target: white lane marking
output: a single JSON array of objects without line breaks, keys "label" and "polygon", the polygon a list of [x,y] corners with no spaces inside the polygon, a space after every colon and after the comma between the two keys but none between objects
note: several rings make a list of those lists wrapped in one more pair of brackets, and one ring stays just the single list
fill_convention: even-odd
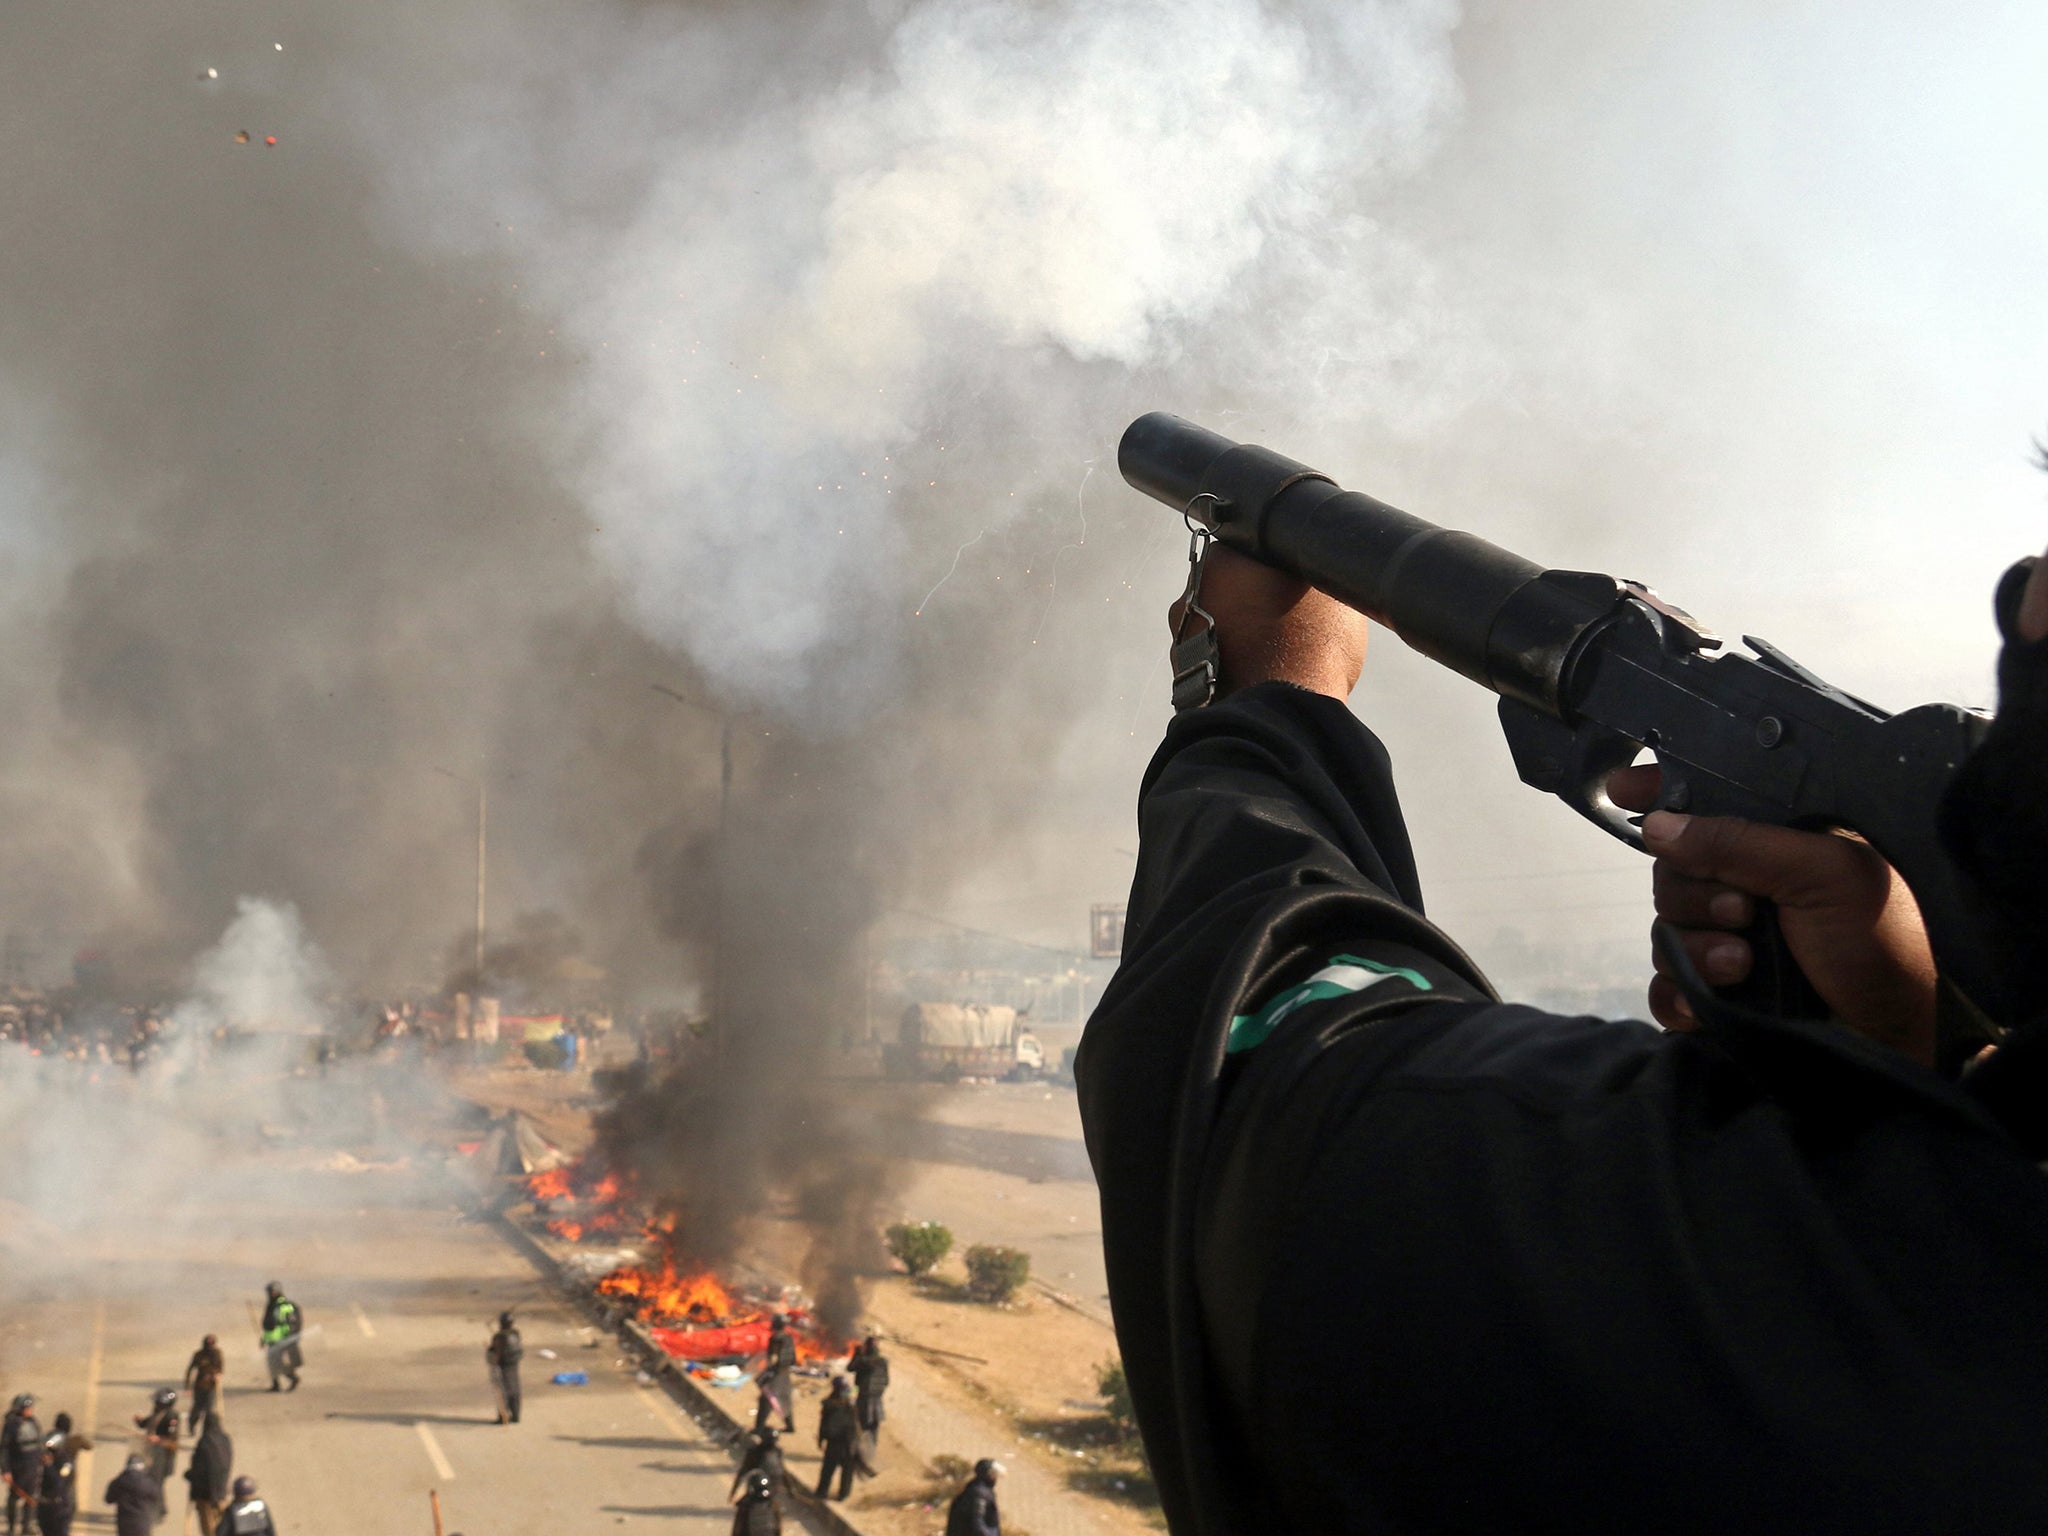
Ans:
[{"label": "white lane marking", "polygon": [[[87,1378],[82,1416],[83,1433],[89,1436],[96,1435],[100,1390],[100,1378],[103,1371],[106,1303],[102,1298],[95,1306],[92,1338],[87,1369]],[[79,1454],[74,1482],[77,1486],[90,1489],[92,1485],[93,1451],[89,1443]]]},{"label": "white lane marking", "polygon": [[417,1420],[414,1426],[437,1473],[445,1482],[455,1480],[456,1475],[428,1425]]},{"label": "white lane marking", "polygon": [[376,1332],[360,1303],[354,1301],[352,1308],[357,1325],[365,1338],[376,1338]]}]

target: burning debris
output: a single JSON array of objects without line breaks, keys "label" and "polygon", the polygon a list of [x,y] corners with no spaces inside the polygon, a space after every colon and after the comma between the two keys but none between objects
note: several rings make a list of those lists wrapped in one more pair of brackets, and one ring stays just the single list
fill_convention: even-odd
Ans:
[{"label": "burning debris", "polygon": [[703,1366],[738,1365],[767,1351],[772,1321],[778,1313],[786,1319],[796,1339],[799,1362],[813,1365],[844,1353],[844,1342],[827,1336],[813,1311],[785,1293],[773,1296],[737,1290],[711,1269],[678,1265],[674,1216],[648,1216],[634,1199],[631,1180],[586,1158],[579,1163],[530,1175],[523,1183],[547,1231],[570,1242],[635,1232],[634,1254],[593,1279],[593,1292],[641,1324],[669,1356]]},{"label": "burning debris", "polygon": [[629,1230],[624,1180],[611,1170],[593,1176],[585,1174],[582,1162],[536,1172],[525,1180],[528,1194],[537,1206],[547,1205],[551,1213],[543,1224],[549,1232],[574,1243],[596,1234],[619,1234]]}]

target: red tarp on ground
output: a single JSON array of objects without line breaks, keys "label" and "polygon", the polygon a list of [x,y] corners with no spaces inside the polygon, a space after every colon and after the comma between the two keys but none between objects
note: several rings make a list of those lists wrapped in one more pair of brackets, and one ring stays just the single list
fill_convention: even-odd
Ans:
[{"label": "red tarp on ground", "polygon": [[770,1330],[766,1318],[722,1328],[677,1329],[655,1326],[648,1330],[658,1344],[672,1357],[687,1359],[709,1359],[730,1356],[750,1356],[765,1353]]}]

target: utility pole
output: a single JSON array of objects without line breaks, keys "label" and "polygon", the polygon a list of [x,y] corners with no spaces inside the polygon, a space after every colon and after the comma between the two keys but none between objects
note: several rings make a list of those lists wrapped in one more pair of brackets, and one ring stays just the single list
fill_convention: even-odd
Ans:
[{"label": "utility pole", "polygon": [[486,931],[487,847],[487,791],[480,779],[477,783],[477,829],[476,898],[474,949],[474,966],[478,999],[480,1003],[484,985],[484,958]]}]

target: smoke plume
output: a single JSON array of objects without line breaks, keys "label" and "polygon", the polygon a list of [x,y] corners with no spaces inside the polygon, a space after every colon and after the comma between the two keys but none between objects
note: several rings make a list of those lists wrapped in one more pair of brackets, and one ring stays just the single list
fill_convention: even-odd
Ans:
[{"label": "smoke plume", "polygon": [[[176,0],[133,13],[30,0],[6,12],[0,355],[0,919],[41,948],[45,971],[92,943],[140,990],[168,994],[254,891],[288,901],[351,988],[456,979],[472,914],[476,797],[489,791],[493,928],[578,937],[624,999],[718,1005],[716,1060],[620,1109],[632,1145],[717,1251],[778,1182],[855,1213],[874,1202],[888,1160],[802,1086],[851,1017],[863,934],[878,915],[975,891],[1030,897],[1034,933],[1063,936],[1124,881],[1130,788],[1164,714],[1159,612],[1175,581],[1177,524],[1117,484],[1112,449],[1132,415],[1166,406],[1561,565],[1619,567],[1727,627],[1757,629],[1881,702],[1988,693],[1983,596],[1996,565],[2040,540],[2023,448],[2038,416],[2040,305],[2031,258],[2048,213],[1997,146],[2039,140],[2038,21],[1924,9],[1730,6],[1649,16],[1621,2],[1152,0],[794,0],[274,4],[258,15]],[[1503,921],[1561,944],[1640,926],[1641,872],[1514,784],[1483,700],[1382,644],[1360,700],[1403,766],[1432,907],[1479,949]],[[856,1265],[838,1222],[821,1225],[820,1275]],[[1533,910],[1517,880],[1550,870],[1568,893]],[[1920,573],[1909,636],[1892,593],[1903,569]]]}]

